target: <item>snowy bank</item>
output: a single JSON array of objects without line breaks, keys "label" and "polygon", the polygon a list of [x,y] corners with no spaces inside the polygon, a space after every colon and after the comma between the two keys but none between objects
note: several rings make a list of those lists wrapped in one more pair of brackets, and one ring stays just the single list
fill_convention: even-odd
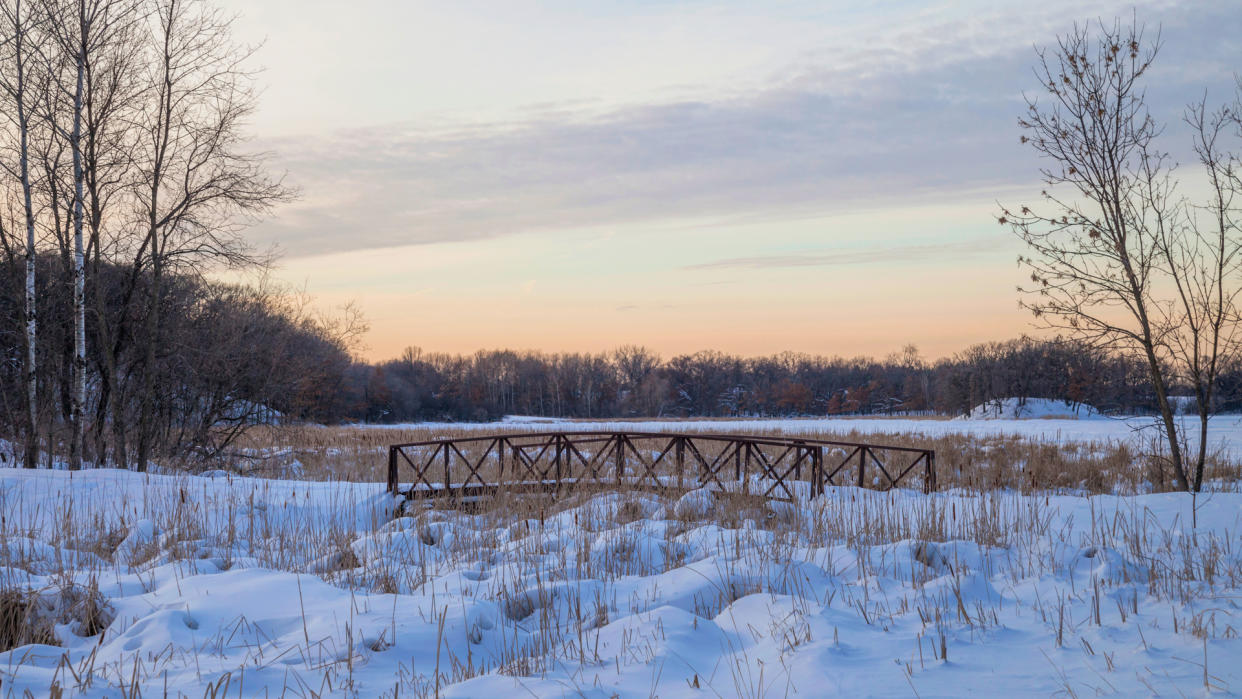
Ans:
[{"label": "snowy bank", "polygon": [[143,694],[159,695],[165,687],[196,696],[213,686],[220,695],[329,694],[343,696],[488,696],[660,696],[814,694],[954,696],[967,693],[1043,696],[1059,692],[1133,694],[1202,692],[1204,661],[1212,686],[1242,688],[1237,600],[1242,573],[1242,495],[1222,492],[1195,500],[1178,494],[1113,497],[1024,496],[1008,492],[975,497],[833,488],[824,497],[789,508],[727,506],[698,494],[677,503],[650,495],[563,496],[551,507],[487,514],[433,511],[394,520],[381,485],[142,475],[120,471],[68,472],[0,470],[0,506],[6,514],[0,544],[4,588],[53,594],[68,581],[99,592],[113,616],[101,634],[66,622],[55,627],[57,645],[28,645],[0,654],[3,689],[45,696],[54,683],[89,696],[109,696],[136,681]]},{"label": "snowy bank", "polygon": [[1007,419],[1064,419],[1069,420],[1099,418],[1100,414],[1098,410],[1087,404],[1039,398],[1010,397],[983,403],[974,407],[966,418],[976,420]]}]

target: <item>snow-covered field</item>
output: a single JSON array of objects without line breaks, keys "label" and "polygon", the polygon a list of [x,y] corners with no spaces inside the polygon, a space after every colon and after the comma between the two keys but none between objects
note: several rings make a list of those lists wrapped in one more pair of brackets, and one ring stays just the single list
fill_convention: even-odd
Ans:
[{"label": "snow-covered field", "polygon": [[[736,696],[1185,695],[1242,690],[1242,494],[1106,496],[878,492],[836,487],[814,501],[797,504],[724,502],[701,490],[667,501],[645,493],[571,497],[480,513],[429,511],[395,519],[381,485],[137,474],[110,470],[67,472],[0,469],[0,590],[34,592],[28,621],[48,623],[50,644],[25,645],[0,654],[0,697],[45,696],[57,685],[69,696],[115,696],[138,689],[148,696],[396,696]],[[1095,419],[1010,421],[860,420],[787,421],[792,430],[900,432],[1020,434],[1053,440],[1131,439],[1132,422]],[[1236,417],[1216,421],[1210,436],[1231,450],[1240,426]],[[690,429],[694,423],[643,423],[641,429]]]}]

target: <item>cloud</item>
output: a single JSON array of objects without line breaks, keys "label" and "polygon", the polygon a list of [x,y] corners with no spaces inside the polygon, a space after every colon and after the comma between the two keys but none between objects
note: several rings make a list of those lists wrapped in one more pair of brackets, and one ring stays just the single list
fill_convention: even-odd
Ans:
[{"label": "cloud", "polygon": [[977,255],[993,253],[1004,248],[1007,239],[1000,234],[991,237],[946,244],[925,244],[881,247],[858,250],[842,250],[825,253],[788,255],[765,255],[729,258],[685,266],[685,270],[751,269],[863,265],[881,263],[920,262],[945,259],[959,260]]},{"label": "cloud", "polygon": [[[602,114],[562,107],[531,111],[523,120],[427,130],[408,124],[365,127],[324,137],[293,139],[274,144],[292,181],[304,189],[305,198],[256,230],[257,243],[279,242],[288,255],[481,239],[529,231],[718,216],[800,216],[864,202],[888,205],[944,200],[964,191],[998,189],[1034,183],[1039,162],[1018,144],[1015,120],[1022,108],[1020,88],[1032,86],[1030,42],[1048,40],[1021,22],[1021,13],[1011,9],[1000,15],[981,15],[966,21],[918,15],[872,47],[822,51],[772,77],[763,87],[728,94],[619,108]],[[1182,75],[1176,67],[1185,64],[1231,66],[1242,27],[1242,14],[1197,3],[1156,16],[1167,18],[1165,68],[1150,94],[1159,117],[1174,123],[1185,97],[1193,98],[1204,85],[1231,82],[1227,69]],[[1061,15],[1039,14],[1043,24],[1062,31],[1079,15],[1063,8]]]}]

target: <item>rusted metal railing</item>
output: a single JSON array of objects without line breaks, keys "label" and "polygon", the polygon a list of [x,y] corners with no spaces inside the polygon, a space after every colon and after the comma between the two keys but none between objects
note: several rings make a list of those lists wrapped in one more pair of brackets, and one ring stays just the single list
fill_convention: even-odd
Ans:
[{"label": "rusted metal railing", "polygon": [[[931,449],[802,438],[632,431],[628,432],[537,432],[440,439],[389,446],[387,491],[412,498],[487,495],[501,491],[559,490],[575,484],[622,485],[650,489],[711,487],[791,500],[796,498],[795,491],[806,487],[812,497],[823,493],[826,486],[851,485],[886,490],[917,479],[925,493],[936,489],[935,454]],[[410,488],[401,489],[401,467],[411,468]]]}]

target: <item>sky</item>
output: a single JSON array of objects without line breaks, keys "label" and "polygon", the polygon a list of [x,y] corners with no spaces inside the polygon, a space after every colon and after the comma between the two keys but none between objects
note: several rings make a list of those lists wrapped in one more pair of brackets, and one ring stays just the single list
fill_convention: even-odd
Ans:
[{"label": "sky", "polygon": [[912,342],[929,358],[1033,331],[1030,315],[1018,308],[1020,243],[995,221],[1001,205],[1019,206],[1038,197],[1040,160],[1018,141],[1024,94],[1035,94],[1034,51],[1081,22],[1135,15],[1164,40],[1147,92],[1153,113],[1168,124],[1165,147],[1182,163],[1191,157],[1179,120],[1187,100],[1230,97],[1242,60],[1242,11],[1236,2],[907,2],[639,0],[447,1],[355,0],[348,5],[320,0],[224,0],[237,13],[236,38],[255,45],[261,101],[250,125],[253,143],[301,194],[249,231],[255,245],[280,249],[277,277],[307,290],[325,310],[353,301],[371,323],[363,354],[372,359],[396,357],[406,345],[445,353],[500,348],[598,352],[624,344],[645,345],[667,356],[706,349],[749,355],[794,351],[828,355],[884,355]]}]

